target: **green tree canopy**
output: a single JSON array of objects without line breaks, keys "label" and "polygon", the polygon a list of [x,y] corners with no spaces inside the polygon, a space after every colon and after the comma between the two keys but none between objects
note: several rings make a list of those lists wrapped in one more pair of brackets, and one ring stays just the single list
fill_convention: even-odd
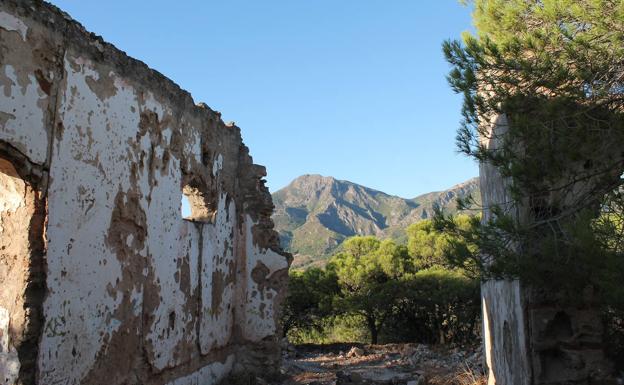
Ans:
[{"label": "green tree canopy", "polygon": [[342,251],[346,254],[350,255],[357,258],[363,255],[369,254],[374,251],[378,249],[380,244],[380,240],[373,236],[356,236],[346,239],[341,246]]},{"label": "green tree canopy", "polygon": [[[607,196],[613,193],[622,183],[621,175],[624,168],[624,71],[624,2],[608,0],[474,0],[474,20],[478,35],[464,34],[463,41],[447,41],[443,48],[448,61],[453,67],[448,78],[453,90],[464,95],[463,112],[464,120],[457,134],[458,148],[466,154],[494,166],[508,179],[513,201],[505,204],[509,207],[488,207],[492,215],[488,223],[467,235],[484,256],[493,257],[495,264],[476,264],[493,270],[494,275],[515,275],[538,271],[533,277],[553,286],[593,284],[601,274],[585,275],[582,281],[570,282],[567,275],[552,272],[561,269],[587,271],[605,268],[578,256],[581,250],[592,250],[594,259],[604,264],[605,253],[601,253],[592,234],[592,224]],[[507,214],[523,206],[523,221],[516,221]],[[495,116],[504,133],[491,131]],[[489,147],[488,140],[495,140],[497,146]],[[448,227],[463,232],[451,223]]]},{"label": "green tree canopy", "polygon": [[[444,266],[449,264],[447,260],[450,246],[455,243],[462,243],[463,239],[449,232],[440,231],[433,220],[424,220],[415,223],[409,226],[406,231],[408,238],[408,253],[412,256],[414,265],[416,269],[424,269],[436,266]],[[463,214],[452,217],[452,219],[459,229],[465,230],[469,230],[472,218],[470,216]]]},{"label": "green tree canopy", "polygon": [[[466,342],[474,340],[475,324],[479,314],[478,281],[465,275],[465,269],[448,270],[438,263],[445,247],[439,246],[435,259],[429,258],[430,268],[415,267],[415,263],[423,258],[411,256],[407,246],[398,244],[392,240],[379,240],[373,237],[354,237],[345,241],[345,247],[331,258],[325,269],[309,269],[303,272],[290,272],[289,292],[282,315],[284,328],[295,341],[310,341],[319,342],[342,341],[369,336],[372,343],[377,343],[379,339],[395,342],[415,341],[431,343]],[[427,237],[440,237],[449,245],[455,240],[439,232],[434,222],[428,221],[412,229],[424,232]],[[455,221],[461,225],[471,218],[465,215]],[[414,240],[411,247],[417,246]]]},{"label": "green tree canopy", "polygon": [[304,271],[292,271],[289,275],[288,292],[285,305],[282,310],[282,325],[284,336],[293,328],[301,328],[318,327],[321,319],[333,313],[334,300],[339,291],[337,278],[333,272],[317,268],[310,268]]},{"label": "green tree canopy", "polygon": [[479,288],[479,281],[468,277],[459,270],[450,270],[435,266],[405,276],[402,280],[402,286],[401,299],[397,306],[397,314],[388,326],[394,330],[394,334],[410,338],[417,338],[423,342],[444,344],[452,341],[460,343],[471,343],[475,336],[474,332],[479,318],[480,303]]},{"label": "green tree canopy", "polygon": [[[465,154],[495,167],[506,180],[506,187],[511,193],[511,201],[488,207],[488,220],[481,225],[474,223],[469,230],[461,229],[451,220],[438,214],[435,225],[466,239],[463,248],[460,243],[450,254],[455,264],[477,266],[486,277],[518,277],[558,296],[559,300],[584,301],[578,294],[581,289],[594,292],[591,305],[602,303],[610,341],[623,341],[621,280],[624,275],[624,255],[621,248],[622,228],[624,149],[624,2],[620,0],[473,0],[476,35],[464,34],[463,41],[447,41],[442,48],[452,69],[448,77],[451,88],[465,96],[462,111],[464,119],[457,135],[458,148]],[[621,342],[617,349],[624,358]]]},{"label": "green tree canopy", "polygon": [[336,274],[341,291],[339,302],[340,307],[346,312],[361,314],[366,320],[371,336],[371,340],[373,344],[377,343],[379,333],[384,323],[393,311],[400,287],[396,278],[402,275],[408,265],[409,258],[405,247],[397,245],[391,240],[380,241],[373,237],[354,237],[345,241],[345,246],[342,251],[331,258],[328,269]]},{"label": "green tree canopy", "polygon": [[[624,122],[621,115],[624,109],[624,2],[605,0],[475,0],[474,22],[478,32],[477,36],[465,34],[463,42],[449,41],[444,44],[444,51],[453,68],[448,78],[453,90],[464,95],[464,122],[456,137],[460,150],[480,160],[487,160],[513,179],[517,198],[537,199],[555,191],[559,193],[559,202],[549,202],[550,206],[560,204],[573,193],[577,198],[573,205],[580,209],[589,196],[601,196],[611,191],[618,182],[624,160],[619,150],[624,143]],[[491,137],[489,120],[500,114],[507,114],[508,130],[497,149],[488,149],[482,139]],[[589,180],[599,188],[581,194],[578,188]]]}]

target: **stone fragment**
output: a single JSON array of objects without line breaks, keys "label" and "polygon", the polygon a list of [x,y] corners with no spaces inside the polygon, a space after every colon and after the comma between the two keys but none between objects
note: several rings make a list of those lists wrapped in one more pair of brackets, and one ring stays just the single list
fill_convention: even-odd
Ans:
[{"label": "stone fragment", "polygon": [[347,358],[349,358],[360,357],[364,355],[364,350],[360,348],[356,347],[352,347],[348,353],[347,354]]}]

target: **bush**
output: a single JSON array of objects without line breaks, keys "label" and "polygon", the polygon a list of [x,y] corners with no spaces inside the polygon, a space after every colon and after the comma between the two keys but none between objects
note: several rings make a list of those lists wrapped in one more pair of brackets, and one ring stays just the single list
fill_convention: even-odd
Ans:
[{"label": "bush", "polygon": [[325,317],[332,315],[334,310],[333,302],[335,297],[339,290],[336,276],[333,272],[324,270],[317,268],[311,268],[304,271],[291,271],[289,275],[288,292],[285,303],[282,310],[281,320],[284,335],[288,335],[289,331],[294,328],[301,330],[311,330],[321,328]]},{"label": "bush", "polygon": [[[408,248],[389,240],[380,241],[373,237],[355,237],[345,241],[341,251],[333,256],[325,269],[312,268],[302,272],[291,272],[288,293],[282,316],[285,334],[294,343],[372,342],[416,342],[449,344],[461,344],[474,343],[480,312],[479,282],[466,276],[464,271],[459,269],[451,270],[445,268],[435,261],[443,252],[443,246],[449,238],[437,243],[439,247],[435,258],[429,258],[425,248],[420,248],[420,253],[416,256],[408,254]],[[425,234],[428,241],[443,237],[429,224],[425,227],[413,227],[412,236]],[[417,270],[424,260],[433,267]],[[412,239],[412,250],[416,249]]]},{"label": "bush", "polygon": [[389,321],[383,339],[390,342],[412,341],[433,344],[473,344],[478,337],[479,332],[480,306],[479,281],[468,278],[459,271],[452,271],[437,267],[426,269],[405,277],[403,281],[404,293],[397,307],[395,314]]},{"label": "bush", "polygon": [[367,327],[364,316],[343,314],[344,315],[329,316],[320,321],[315,327],[293,328],[288,332],[288,339],[291,343],[298,344],[329,344],[342,342],[365,343],[369,342],[371,337]]}]

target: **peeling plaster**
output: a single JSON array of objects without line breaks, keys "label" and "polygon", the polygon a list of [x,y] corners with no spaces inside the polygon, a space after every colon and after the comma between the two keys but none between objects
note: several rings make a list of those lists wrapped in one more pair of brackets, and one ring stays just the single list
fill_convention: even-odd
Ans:
[{"label": "peeling plaster", "polygon": [[218,362],[213,363],[202,368],[196,372],[184,377],[174,380],[166,385],[215,385],[225,377],[232,369],[234,362],[234,355],[229,355],[224,363]]},{"label": "peeling plaster", "polygon": [[[122,265],[113,251],[107,246],[105,229],[110,227],[110,210],[114,207],[117,190],[128,191],[130,187],[126,150],[123,144],[132,139],[132,134],[138,125],[138,113],[132,113],[129,106],[137,103],[136,95],[129,89],[117,93],[105,101],[99,98],[86,83],[87,76],[98,77],[96,71],[86,62],[69,57],[65,59],[66,85],[62,98],[59,116],[64,128],[63,136],[56,144],[57,150],[53,159],[50,175],[53,182],[49,189],[48,258],[48,295],[44,304],[46,319],[41,345],[39,364],[42,383],[55,383],[61,380],[68,384],[78,384],[93,366],[105,340],[118,330],[122,322],[110,316],[121,303],[121,296],[110,295],[108,287],[114,287],[122,278]],[[82,186],[86,194],[82,194],[71,186]],[[114,131],[106,129],[107,125],[118,128]],[[85,205],[86,201],[93,202],[93,206]],[[77,161],[81,166],[76,169]]]},{"label": "peeling plaster", "polygon": [[527,336],[524,329],[525,321],[520,284],[518,280],[492,280],[482,283],[482,302],[485,355],[489,373],[488,378],[488,385],[503,384],[514,384],[521,385],[530,383],[530,365],[524,352],[527,348]]},{"label": "peeling plaster", "polygon": [[213,164],[212,172],[213,176],[216,176],[218,173],[223,167],[223,156],[220,154],[219,153],[216,159]]},{"label": "peeling plaster", "polygon": [[[97,38],[44,2],[8,0],[0,2],[0,45],[10,60],[0,65],[0,148],[5,144],[39,167],[35,177],[42,181],[41,215],[8,177],[0,181],[5,192],[0,198],[0,212],[18,218],[25,227],[41,224],[21,231],[20,248],[41,237],[41,259],[45,258],[39,297],[42,315],[31,346],[5,336],[19,324],[29,324],[31,316],[9,309],[10,321],[0,320],[0,372],[9,373],[8,364],[26,345],[37,364],[30,381],[39,385],[99,384],[104,377],[108,384],[142,383],[179,385],[216,383],[234,369],[236,360],[245,356],[245,369],[264,374],[278,368],[265,366],[280,358],[277,338],[264,340],[260,348],[255,342],[277,333],[275,303],[286,283],[278,279],[288,268],[287,256],[272,250],[280,250],[270,217],[272,206],[269,192],[260,179],[264,169],[253,164],[237,127],[224,124],[219,114],[202,104],[197,106],[190,96],[169,80]],[[187,185],[197,193],[196,201],[206,216],[186,221],[180,216],[180,198]],[[23,262],[23,282],[6,273],[19,284],[31,279],[28,251],[19,250]],[[14,223],[0,221],[0,232],[17,230]],[[10,290],[9,297],[26,298],[19,288]],[[30,195],[39,192],[15,178]],[[19,361],[11,361],[12,373],[18,373]],[[11,385],[23,379],[10,378]],[[245,309],[239,320],[238,309]],[[29,215],[40,219],[29,221]]]},{"label": "peeling plaster", "polygon": [[49,97],[41,89],[34,74],[26,74],[27,84],[21,84],[19,78],[17,69],[11,65],[2,65],[0,71],[0,110],[6,118],[0,120],[0,139],[15,143],[26,150],[24,152],[36,163],[42,164],[46,161],[48,142],[48,134],[45,127],[43,102]]},{"label": "peeling plaster", "polygon": [[23,21],[12,15],[5,12],[0,12],[0,27],[8,31],[17,31],[25,42],[28,29],[27,25]]},{"label": "peeling plaster", "polygon": [[[225,346],[231,337],[233,324],[234,298],[235,289],[233,279],[235,274],[234,267],[235,262],[233,237],[236,226],[235,220],[236,216],[234,203],[228,200],[226,194],[222,194],[219,198],[215,224],[204,225],[203,248],[205,252],[202,259],[201,272],[201,299],[203,307],[199,336],[202,354],[206,354],[214,348]],[[222,285],[216,285],[214,279],[217,275],[223,278]],[[220,297],[217,306],[213,307],[215,295]]]},{"label": "peeling plaster", "polygon": [[[197,275],[197,254],[190,252],[198,250],[189,248],[189,244],[197,244],[199,240],[199,233],[194,227],[180,217],[179,206],[181,177],[179,161],[173,158],[167,169],[168,178],[160,178],[157,186],[146,186],[143,191],[151,191],[149,207],[147,213],[148,233],[154,235],[148,237],[149,263],[156,267],[153,278],[158,284],[159,292],[150,294],[157,297],[158,304],[154,311],[153,322],[146,334],[146,338],[152,352],[150,359],[157,370],[175,366],[188,360],[189,346],[194,345],[196,319],[193,310],[186,307],[189,297],[193,294],[188,278],[185,286],[179,274]],[[158,146],[155,150],[156,159],[162,158],[164,149]],[[151,106],[162,113],[162,109]],[[146,294],[152,291],[148,288]]]},{"label": "peeling plaster", "polygon": [[[271,281],[279,272],[283,272],[288,269],[288,263],[283,256],[269,249],[262,249],[255,244],[252,229],[255,224],[248,214],[245,219],[247,266],[247,283],[245,303],[245,316],[244,335],[248,340],[257,342],[276,332],[276,326],[274,302],[278,294],[277,288],[272,285]],[[254,276],[256,271],[260,271],[259,277]]]}]

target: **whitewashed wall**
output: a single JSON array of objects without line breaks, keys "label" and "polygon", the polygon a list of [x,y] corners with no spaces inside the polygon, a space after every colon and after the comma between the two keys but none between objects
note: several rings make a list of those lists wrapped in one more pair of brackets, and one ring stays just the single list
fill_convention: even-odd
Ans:
[{"label": "whitewashed wall", "polygon": [[[525,309],[526,305],[521,283],[517,280],[491,280],[482,282],[481,290],[483,329],[483,340],[488,371],[488,385],[497,385],[507,384],[528,385],[532,383],[531,370],[529,360],[527,326],[525,315]],[[508,185],[509,181],[504,179],[495,167],[483,162],[480,166],[480,188],[483,206],[483,222],[491,219],[493,205],[497,206],[506,213],[517,218],[521,215],[509,194]],[[489,136],[481,138],[482,142],[491,150],[496,149],[507,129],[507,121],[505,116],[497,116],[491,121]]]},{"label": "whitewashed wall", "polygon": [[[288,267],[287,257],[277,251],[272,228],[257,218],[265,216],[271,200],[244,147],[237,127],[224,125],[219,114],[204,106],[196,106],[190,96],[167,79],[92,36],[48,4],[13,0],[0,4],[0,47],[4,52],[0,66],[0,142],[10,145],[44,170],[47,177],[42,188],[47,203],[46,250],[46,295],[40,299],[44,318],[38,350],[38,384],[99,384],[105,377],[108,383],[214,384],[233,369],[239,345],[246,348],[273,335],[277,346],[276,306],[285,281],[278,279]],[[193,222],[182,218],[180,208],[183,187],[191,182],[203,195],[212,217]],[[0,371],[5,360],[9,342],[0,344]],[[246,310],[237,316],[236,309],[242,306]]]}]

